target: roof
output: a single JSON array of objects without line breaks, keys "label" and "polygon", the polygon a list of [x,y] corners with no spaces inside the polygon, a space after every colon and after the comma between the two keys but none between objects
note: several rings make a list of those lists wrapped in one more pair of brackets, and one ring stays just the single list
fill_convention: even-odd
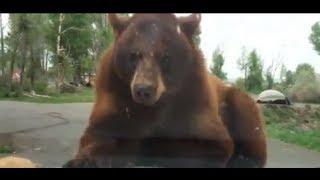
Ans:
[{"label": "roof", "polygon": [[260,93],[257,99],[257,100],[262,101],[268,101],[283,100],[287,100],[286,96],[282,93],[276,90],[270,89],[271,90],[266,90]]}]

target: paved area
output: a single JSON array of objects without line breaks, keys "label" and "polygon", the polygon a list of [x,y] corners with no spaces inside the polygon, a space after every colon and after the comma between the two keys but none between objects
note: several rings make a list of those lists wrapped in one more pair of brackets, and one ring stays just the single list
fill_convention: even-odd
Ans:
[{"label": "paved area", "polygon": [[[87,124],[87,120],[92,107],[91,103],[54,104],[39,104],[19,102],[0,101],[0,143],[6,142],[10,143],[15,147],[17,155],[28,158],[41,165],[41,167],[60,167],[66,161],[71,158],[77,148],[79,138]],[[309,168],[320,167],[320,153],[312,151],[299,147],[281,142],[276,140],[270,139],[268,142],[268,151],[269,155],[267,167],[284,168]]]}]

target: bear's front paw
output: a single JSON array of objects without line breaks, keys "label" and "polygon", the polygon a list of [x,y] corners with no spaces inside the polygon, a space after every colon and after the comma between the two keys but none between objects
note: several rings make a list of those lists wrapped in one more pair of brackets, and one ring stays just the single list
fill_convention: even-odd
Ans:
[{"label": "bear's front paw", "polygon": [[74,159],[70,160],[61,167],[63,168],[97,168],[97,163],[92,160],[85,158],[83,159]]}]

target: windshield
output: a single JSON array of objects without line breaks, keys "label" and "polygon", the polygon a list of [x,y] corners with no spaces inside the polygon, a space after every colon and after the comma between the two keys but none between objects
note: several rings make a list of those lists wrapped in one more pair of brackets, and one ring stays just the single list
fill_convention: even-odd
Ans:
[{"label": "windshield", "polygon": [[111,14],[70,14],[66,13],[46,14],[9,14],[1,13],[0,21],[0,167],[81,168],[155,167],[182,168],[196,167],[205,168],[273,168],[320,167],[320,67],[319,63],[320,47],[320,14],[145,14],[131,14],[127,13]]}]

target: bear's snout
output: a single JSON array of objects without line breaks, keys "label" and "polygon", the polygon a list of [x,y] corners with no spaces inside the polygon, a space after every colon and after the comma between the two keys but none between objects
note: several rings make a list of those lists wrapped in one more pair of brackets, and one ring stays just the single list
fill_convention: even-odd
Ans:
[{"label": "bear's snout", "polygon": [[156,96],[156,88],[151,85],[143,84],[135,84],[133,88],[133,98],[135,101],[135,102],[146,105],[151,105],[155,103],[157,99],[155,96]]}]

